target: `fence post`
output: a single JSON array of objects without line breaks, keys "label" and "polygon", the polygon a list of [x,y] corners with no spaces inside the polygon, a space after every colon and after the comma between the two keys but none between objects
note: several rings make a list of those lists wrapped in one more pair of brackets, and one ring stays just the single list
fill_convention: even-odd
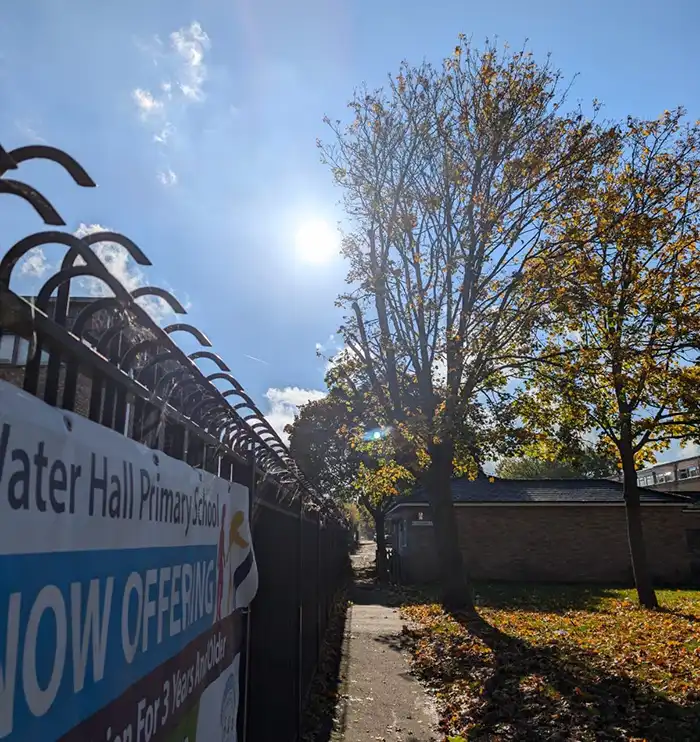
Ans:
[{"label": "fence post", "polygon": [[298,643],[297,664],[297,740],[301,739],[303,701],[303,529],[304,493],[300,488],[299,495],[298,547],[297,577],[298,601],[298,632],[297,639]]},{"label": "fence post", "polygon": [[[241,656],[241,660],[243,664],[242,672],[243,680],[243,707],[242,712],[243,716],[241,734],[241,742],[247,742],[249,706],[250,676],[251,622],[251,617],[252,605],[249,605],[246,610],[245,625],[245,649]],[[251,474],[249,484],[249,523],[251,539],[252,540],[253,511],[256,492],[257,480],[257,466],[255,453],[254,449],[251,453]],[[231,475],[233,475],[234,467],[231,467]]]},{"label": "fence post", "polygon": [[321,539],[322,528],[321,513],[320,508],[317,514],[317,548],[316,571],[316,608],[317,644],[317,663],[320,659],[324,633],[322,630],[322,579],[321,560],[322,556]]}]

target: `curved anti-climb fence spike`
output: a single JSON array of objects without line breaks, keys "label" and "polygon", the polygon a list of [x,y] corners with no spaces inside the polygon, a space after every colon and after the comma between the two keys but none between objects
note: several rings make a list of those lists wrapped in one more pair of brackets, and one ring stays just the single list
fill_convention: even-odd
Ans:
[{"label": "curved anti-climb fence spike", "polygon": [[186,332],[192,335],[202,346],[211,347],[212,344],[205,334],[195,327],[187,323],[174,323],[163,328],[163,331],[169,335],[175,332],[180,331]]},{"label": "curved anti-climb fence spike", "polygon": [[[61,264],[61,270],[67,270],[74,267],[79,257],[89,263],[86,257],[86,251],[101,266],[103,271],[109,272],[105,266],[92,249],[92,245],[105,241],[113,242],[122,246],[137,264],[150,266],[150,262],[141,249],[130,239],[116,232],[104,230],[85,235],[81,239],[74,236],[77,241],[65,254]],[[64,324],[67,315],[70,293],[70,281],[60,284],[57,295],[54,310],[54,318],[60,324]],[[56,353],[50,357],[48,372],[56,374],[61,362],[60,354]],[[69,367],[71,381],[77,372],[77,368]],[[116,295],[123,299],[127,298],[111,286]],[[99,384],[95,384],[95,400],[97,397]],[[123,292],[129,294],[123,286],[117,281]],[[57,384],[53,383],[51,388],[52,394]]]},{"label": "curved anti-climb fence spike", "polygon": [[[133,387],[136,398],[134,425],[138,421],[140,434],[152,428],[157,432],[168,414],[167,409],[186,417],[189,408],[191,424],[222,445],[247,459],[253,455],[263,477],[290,482],[288,493],[309,503],[317,499],[315,492],[291,458],[285,445],[220,357],[210,351],[198,351],[188,356],[169,337],[176,331],[186,331],[206,347],[212,347],[207,337],[198,328],[179,322],[162,329],[136,300],[149,294],[161,298],[177,313],[185,313],[184,307],[169,293],[156,287],[142,287],[131,294],[108,270],[91,247],[101,242],[112,242],[122,245],[137,263],[150,266],[150,261],[135,243],[119,233],[104,231],[79,237],[65,233],[50,232],[33,235],[14,246],[0,263],[0,284],[9,287],[12,271],[18,260],[31,248],[54,242],[68,247],[59,272],[44,284],[37,300],[44,308],[53,310],[54,321],[66,328],[71,280],[82,276],[98,278],[108,286],[115,296],[98,298],[79,313],[72,327],[78,336],[88,335],[94,346],[89,352],[100,354],[153,396],[145,397]],[[93,382],[93,396],[99,404],[101,385],[105,394],[102,412],[91,403],[90,417],[121,430],[126,424],[127,386],[123,386],[108,374],[103,376],[97,370]],[[52,148],[31,146],[8,152],[0,148],[0,167],[4,172],[29,159],[42,157],[60,163],[78,184],[87,186],[94,185],[89,176],[72,158]],[[29,201],[47,221],[62,224],[60,217],[40,193],[18,181],[2,180],[0,192],[13,193]],[[216,363],[221,373],[207,378],[195,362],[204,357]],[[51,331],[52,344],[49,362],[61,363],[62,347],[52,348],[56,338]],[[78,371],[78,357],[66,355],[67,372]],[[224,378],[233,388],[222,392],[211,382]],[[102,311],[120,315],[95,323],[93,318]],[[220,455],[227,455],[217,444],[205,443]],[[227,400],[231,395],[239,399],[233,407]],[[57,288],[59,292],[53,304],[51,298]],[[79,257],[86,265],[74,265]],[[157,393],[167,388],[166,396]]]},{"label": "curved anti-climb fence spike", "polygon": [[183,305],[169,292],[159,287],[153,286],[141,286],[131,291],[132,298],[137,299],[146,296],[154,296],[164,301],[174,313],[182,315],[187,314],[187,312]]},{"label": "curved anti-climb fence spike", "polygon": [[182,410],[189,410],[191,403],[195,405],[204,398],[212,398],[216,397],[212,389],[205,386],[200,379],[198,381],[197,388],[182,398]]},{"label": "curved anti-climb fence spike", "polygon": [[222,394],[225,398],[232,396],[238,397],[244,400],[244,401],[231,407],[236,410],[246,408],[251,409],[255,409],[255,403],[246,392],[235,388],[223,391]]},{"label": "curved anti-climb fence spike", "polygon": [[219,408],[218,412],[211,411],[211,415],[208,413],[202,417],[202,425],[217,438],[220,436],[221,432],[231,420],[230,410]]},{"label": "curved anti-climb fence spike", "polygon": [[[180,367],[167,372],[159,378],[153,390],[157,396],[162,396],[163,391],[171,381],[175,381],[181,390],[187,386],[193,385],[197,386],[197,380],[193,378],[187,368]],[[142,377],[147,373],[148,369],[142,369],[136,374],[136,378],[141,381]]]},{"label": "curved anti-climb fence spike", "polygon": [[[46,145],[28,145],[14,149],[8,153],[11,159],[18,165],[23,162],[33,159],[44,159],[52,161],[62,166],[65,171],[69,174],[76,184],[82,187],[96,187],[96,184],[80,164],[73,158],[65,152],[57,148]],[[2,174],[1,163],[0,164],[0,175]]]},{"label": "curved anti-climb fence spike", "polygon": [[218,402],[207,409],[203,408],[197,418],[198,424],[202,427],[207,430],[213,426],[215,422],[218,423],[224,416],[228,418],[231,415],[229,411],[221,407],[220,402]]},{"label": "curved anti-climb fence spike", "polygon": [[80,265],[71,268],[60,270],[48,278],[41,288],[37,295],[36,302],[37,307],[44,311],[48,308],[50,298],[54,291],[64,283],[81,276],[90,277],[94,277],[93,271],[86,265]]},{"label": "curved anti-climb fence spike", "polygon": [[129,346],[128,336],[127,332],[130,328],[128,321],[122,318],[121,320],[116,322],[98,335],[96,334],[97,340],[96,351],[102,355],[108,355],[110,349],[120,335],[119,344],[115,352],[114,362],[120,366],[120,353],[122,344]]},{"label": "curved anti-climb fence spike", "polygon": [[6,150],[0,144],[0,177],[8,170],[13,170],[18,168],[17,164],[12,158]]},{"label": "curved anti-climb fence spike", "polygon": [[150,260],[136,243],[124,235],[117,232],[106,230],[107,231],[94,232],[84,235],[81,238],[85,244],[90,246],[104,242],[112,242],[118,244],[126,250],[130,256],[138,265],[147,266],[153,265]]},{"label": "curved anti-climb fence spike", "polygon": [[33,248],[49,244],[61,244],[73,249],[80,255],[91,270],[94,277],[104,281],[117,297],[129,303],[131,298],[128,292],[118,280],[111,274],[100,260],[82,240],[69,233],[53,231],[35,233],[14,244],[7,252],[0,262],[0,285],[9,287],[12,272],[17,263],[27,252]]},{"label": "curved anti-climb fence spike", "polygon": [[266,423],[262,422],[259,418],[250,416],[243,419],[248,425],[251,429],[257,432],[262,436],[264,434],[270,437],[271,442],[277,443],[278,442],[271,437],[271,433]]},{"label": "curved anti-climb fence spike", "polygon": [[224,372],[230,372],[230,368],[228,366],[218,354],[208,350],[199,350],[192,353],[187,357],[194,361],[203,358],[209,359],[213,362]]},{"label": "curved anti-climb fence spike", "polygon": [[220,371],[222,372],[216,372],[211,374],[206,377],[208,381],[212,382],[216,380],[223,379],[229,382],[233,387],[237,391],[243,391],[243,388],[239,382],[228,372]]},{"label": "curved anti-climb fence spike", "polygon": [[124,303],[115,297],[104,297],[95,300],[81,310],[78,314],[71,328],[73,333],[82,339],[88,324],[98,312],[107,311],[124,310]]},{"label": "curved anti-climb fence spike", "polygon": [[[201,424],[203,419],[205,419],[210,410],[213,408],[220,410],[222,409],[221,401],[216,396],[213,395],[209,396],[205,396],[197,402],[187,414],[192,419]],[[184,403],[182,408],[185,408]]]},{"label": "curved anti-climb fence spike", "polygon": [[[119,363],[120,367],[126,371],[130,371],[139,356],[148,352],[156,352],[164,347],[160,341],[153,339],[146,339],[138,342],[131,346],[122,356]],[[164,350],[164,352],[151,358],[144,364],[143,369],[167,360],[176,359],[172,350]]]},{"label": "curved anti-climb fence spike", "polygon": [[[152,264],[140,248],[131,240],[123,235],[112,231],[101,231],[88,234],[78,239],[97,260],[97,255],[91,249],[92,245],[105,241],[115,242],[123,247],[137,264],[148,266]],[[67,312],[70,290],[69,284],[60,286],[56,302],[55,315],[60,322]],[[61,270],[68,269],[74,266],[79,256],[85,260],[84,252],[76,246],[71,247],[65,255],[61,263]],[[99,261],[103,267],[105,266]]]},{"label": "curved anti-climb fence spike", "polygon": [[287,453],[287,447],[276,432],[258,409],[254,408],[255,412],[252,414],[242,418],[246,421],[252,419],[256,420],[265,427],[267,432],[272,436],[277,444]]},{"label": "curved anti-climb fence spike", "polygon": [[15,180],[2,178],[0,181],[0,194],[4,193],[17,196],[28,202],[34,209],[46,224],[53,226],[64,226],[65,222],[52,205],[41,193],[32,187],[24,183]]},{"label": "curved anti-climb fence spike", "polygon": [[[199,415],[201,415],[203,409],[210,401],[214,401],[221,409],[229,409],[221,400],[219,396],[211,394],[209,395],[204,394],[200,400],[195,401],[188,414],[194,419]],[[186,406],[187,400],[183,400],[183,407]]]}]

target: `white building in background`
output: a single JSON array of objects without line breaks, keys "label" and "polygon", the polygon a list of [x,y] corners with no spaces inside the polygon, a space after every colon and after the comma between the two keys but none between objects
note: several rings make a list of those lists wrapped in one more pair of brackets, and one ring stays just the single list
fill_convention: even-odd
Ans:
[{"label": "white building in background", "polygon": [[669,492],[700,492],[700,455],[655,465],[641,470],[637,472],[639,486]]}]

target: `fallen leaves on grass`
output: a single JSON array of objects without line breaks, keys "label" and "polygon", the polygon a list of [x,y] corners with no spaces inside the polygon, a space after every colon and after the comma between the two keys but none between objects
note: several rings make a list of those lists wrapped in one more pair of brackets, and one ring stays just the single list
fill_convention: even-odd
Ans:
[{"label": "fallen leaves on grass", "polygon": [[403,614],[412,623],[403,633],[412,653],[415,672],[432,687],[440,705],[442,730],[447,735],[460,735],[469,740],[670,740],[700,740],[700,593],[660,592],[663,611],[646,611],[638,608],[625,591],[612,591],[595,605],[567,610],[542,610],[534,599],[514,607],[482,608],[482,623],[463,616],[447,614],[436,604],[404,606]]}]

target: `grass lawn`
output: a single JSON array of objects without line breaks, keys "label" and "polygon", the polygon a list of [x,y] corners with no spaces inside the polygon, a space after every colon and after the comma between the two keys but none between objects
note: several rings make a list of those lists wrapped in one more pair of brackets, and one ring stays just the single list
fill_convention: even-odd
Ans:
[{"label": "grass lawn", "polygon": [[460,615],[448,615],[435,603],[417,601],[403,606],[403,616],[410,621],[404,636],[412,654],[414,670],[436,693],[444,735],[473,740],[677,740],[700,741],[700,591],[658,591],[661,611],[647,611],[637,608],[634,591],[573,586],[485,586],[477,589],[479,611],[485,623],[474,622]]}]

